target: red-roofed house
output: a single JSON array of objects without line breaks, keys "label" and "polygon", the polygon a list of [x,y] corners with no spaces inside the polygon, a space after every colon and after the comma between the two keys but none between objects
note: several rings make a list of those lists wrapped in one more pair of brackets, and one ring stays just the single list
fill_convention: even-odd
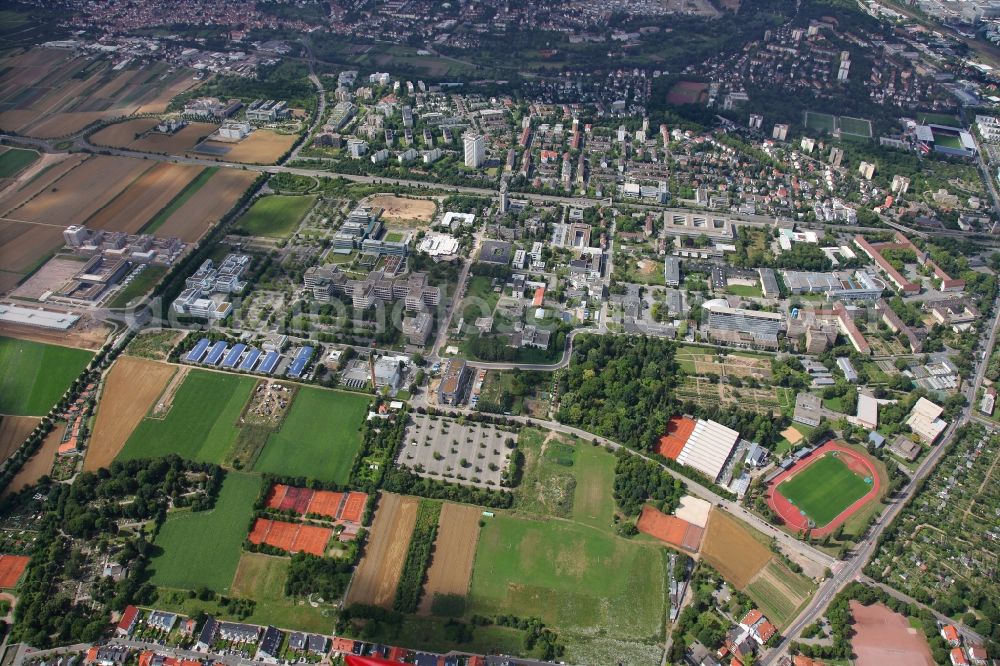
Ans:
[{"label": "red-roofed house", "polygon": [[352,652],[354,645],[354,640],[340,637],[335,637],[332,642],[331,652],[335,654],[340,653],[345,654],[349,654]]},{"label": "red-roofed house", "polygon": [[950,651],[950,661],[953,666],[968,666],[969,663],[962,648],[956,647]]},{"label": "red-roofed house", "polygon": [[950,646],[955,647],[961,645],[961,638],[957,628],[953,625],[944,625],[941,629],[940,633],[942,637]]},{"label": "red-roofed house", "polygon": [[122,636],[130,636],[137,624],[139,619],[139,609],[132,605],[126,607],[116,628],[116,632]]},{"label": "red-roofed house", "polygon": [[543,304],[545,291],[545,287],[537,287],[534,293],[534,297],[532,303],[532,307],[541,307]]},{"label": "red-roofed house", "polygon": [[756,626],[755,631],[755,636],[761,644],[766,643],[769,639],[775,635],[777,631],[775,626],[765,619]]},{"label": "red-roofed house", "polygon": [[739,624],[745,628],[751,628],[764,617],[761,611],[757,609],[752,609],[742,618]]}]

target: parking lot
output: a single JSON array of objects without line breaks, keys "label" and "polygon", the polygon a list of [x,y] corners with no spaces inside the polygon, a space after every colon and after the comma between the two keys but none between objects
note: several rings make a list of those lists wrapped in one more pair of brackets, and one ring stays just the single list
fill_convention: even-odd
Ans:
[{"label": "parking lot", "polygon": [[507,468],[513,448],[508,446],[507,439],[513,440],[516,446],[518,434],[488,424],[468,423],[463,424],[451,419],[413,413],[395,463],[412,469],[422,476],[483,487],[500,488],[503,471]]}]

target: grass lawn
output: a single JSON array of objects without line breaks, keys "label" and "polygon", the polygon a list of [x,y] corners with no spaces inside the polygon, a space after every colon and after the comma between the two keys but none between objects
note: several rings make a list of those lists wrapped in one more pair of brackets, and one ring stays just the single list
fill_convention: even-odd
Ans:
[{"label": "grass lawn", "polygon": [[492,278],[485,276],[472,276],[469,281],[463,305],[463,315],[466,325],[471,327],[475,322],[475,318],[492,316],[495,307],[499,299],[499,294],[492,290]]},{"label": "grass lawn", "polygon": [[340,483],[347,483],[354,458],[361,445],[360,430],[370,401],[369,397],[361,394],[305,387],[298,391],[288,414],[279,431],[271,435],[255,466],[256,471],[293,476],[299,476]]},{"label": "grass lawn", "polygon": [[872,486],[861,477],[853,472],[836,456],[827,454],[778,486],[778,491],[802,510],[820,527],[827,524],[849,506],[869,492]]},{"label": "grass lawn", "polygon": [[316,201],[316,197],[312,195],[289,196],[285,195],[271,195],[262,197],[256,201],[237,223],[236,228],[251,235],[283,239],[291,235],[296,229],[302,219]]},{"label": "grass lawn", "polygon": [[32,150],[12,148],[0,153],[0,178],[7,178],[13,176],[34,162],[38,159],[38,153]]},{"label": "grass lawn", "polygon": [[113,300],[109,303],[108,307],[113,308],[122,308],[127,306],[132,300],[137,299],[143,296],[156,285],[163,277],[167,270],[166,266],[154,265],[150,264],[145,267],[142,272],[138,275],[123,289],[116,294]]},{"label": "grass lawn", "polygon": [[616,461],[615,457],[604,449],[581,440],[576,446],[574,471],[576,482],[573,506],[573,518],[581,523],[608,530],[612,525],[615,506],[612,490],[614,486],[614,472]]},{"label": "grass lawn", "polygon": [[240,559],[242,546],[253,511],[253,505],[260,492],[260,477],[250,474],[227,472],[214,509],[204,512],[179,511],[168,516],[154,543],[158,551],[151,560],[152,581],[155,585],[193,590],[203,585],[220,593],[229,591]]},{"label": "grass lawn", "polygon": [[[524,645],[524,631],[496,626],[484,627],[469,625],[472,635],[470,641],[462,643],[456,642],[453,632],[449,632],[446,626],[447,621],[440,618],[405,615],[398,628],[386,623],[375,623],[373,635],[367,627],[363,633],[364,640],[394,645],[404,645],[410,649],[444,653],[457,649],[480,654],[525,654]],[[348,635],[361,637],[362,632],[349,632]]]},{"label": "grass lawn", "polygon": [[489,615],[522,612],[527,609],[554,628],[587,635],[603,632],[624,640],[661,636],[664,629],[666,586],[666,550],[656,545],[626,540],[611,533],[578,523],[556,519],[534,520],[499,513],[485,521],[477,548],[469,598],[469,612]]},{"label": "grass lawn", "polygon": [[168,220],[172,215],[209,181],[212,176],[218,171],[218,167],[209,167],[202,171],[193,179],[165,206],[142,227],[142,233],[152,234]]},{"label": "grass lawn", "polygon": [[10,338],[0,337],[0,414],[32,416],[43,416],[55,405],[92,358],[94,353],[88,351]]},{"label": "grass lawn", "polygon": [[835,412],[844,413],[844,408],[843,401],[841,396],[837,396],[832,398],[823,398],[822,403],[824,407]]},{"label": "grass lawn", "polygon": [[225,457],[238,433],[237,420],[256,382],[253,378],[199,370],[191,370],[174,397],[173,404],[164,418],[145,418],[136,428],[119,455],[119,459],[131,459],[162,456],[174,453],[189,459],[202,462],[220,463]]},{"label": "grass lawn", "polygon": [[729,284],[726,288],[727,292],[734,295],[744,297],[762,297],[762,290],[757,286],[734,284]]}]

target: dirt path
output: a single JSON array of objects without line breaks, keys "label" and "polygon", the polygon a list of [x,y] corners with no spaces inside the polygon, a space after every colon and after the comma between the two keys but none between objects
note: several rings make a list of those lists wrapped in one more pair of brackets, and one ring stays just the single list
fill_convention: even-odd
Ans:
[{"label": "dirt path", "polygon": [[170,410],[174,397],[190,371],[190,366],[179,365],[176,372],[170,382],[162,392],[149,414],[150,418],[164,419]]}]

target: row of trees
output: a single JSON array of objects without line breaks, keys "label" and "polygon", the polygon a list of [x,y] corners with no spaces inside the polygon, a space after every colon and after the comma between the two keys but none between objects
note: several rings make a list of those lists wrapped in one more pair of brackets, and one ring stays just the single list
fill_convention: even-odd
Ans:
[{"label": "row of trees", "polygon": [[429,500],[422,500],[419,505],[416,519],[403,569],[398,583],[396,595],[392,609],[406,613],[416,612],[433,551],[441,508],[441,502]]}]

